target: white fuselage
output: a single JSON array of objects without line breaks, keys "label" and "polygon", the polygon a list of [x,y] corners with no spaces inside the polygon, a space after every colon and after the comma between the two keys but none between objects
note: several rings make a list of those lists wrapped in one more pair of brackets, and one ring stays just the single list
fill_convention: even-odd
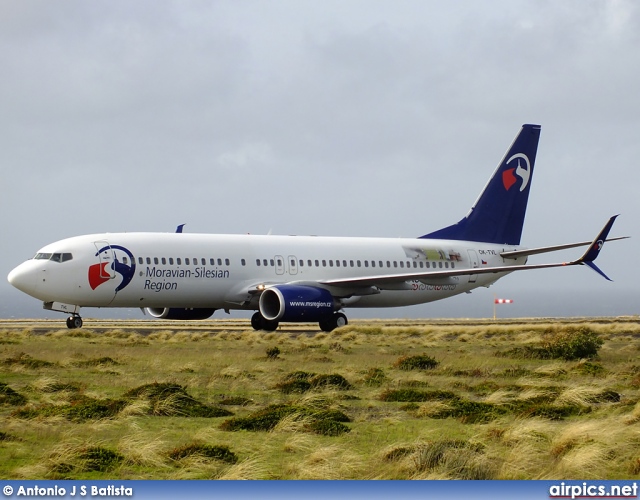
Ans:
[{"label": "white fuselage", "polygon": [[277,284],[306,283],[329,289],[344,307],[388,307],[418,304],[441,299],[493,283],[507,272],[419,279],[378,285],[363,293],[362,287],[334,286],[323,282],[345,278],[378,277],[453,269],[457,270],[517,265],[523,264],[526,258],[502,259],[500,252],[518,250],[516,246],[445,240],[342,237],[230,235],[166,233],[113,233],[80,236],[58,241],[42,248],[34,258],[25,262],[12,271],[9,278],[14,286],[44,302],[59,302],[84,307],[173,307],[229,309],[257,309],[257,295],[250,293],[258,287]]}]

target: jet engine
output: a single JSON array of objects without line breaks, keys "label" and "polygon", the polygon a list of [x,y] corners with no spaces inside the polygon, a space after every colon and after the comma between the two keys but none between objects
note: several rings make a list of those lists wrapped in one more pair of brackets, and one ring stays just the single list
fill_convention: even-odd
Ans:
[{"label": "jet engine", "polygon": [[261,295],[259,301],[259,311],[265,319],[271,321],[319,321],[332,315],[337,308],[333,297],[330,292],[325,289],[301,285],[276,285],[266,289]]}]

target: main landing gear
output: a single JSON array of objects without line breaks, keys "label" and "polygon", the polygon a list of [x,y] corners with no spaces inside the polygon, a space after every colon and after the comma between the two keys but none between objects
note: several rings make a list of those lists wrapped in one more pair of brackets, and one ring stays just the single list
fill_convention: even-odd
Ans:
[{"label": "main landing gear", "polygon": [[251,319],[251,324],[255,331],[256,330],[275,331],[279,325],[278,321],[268,320],[262,316],[261,312],[256,312]]},{"label": "main landing gear", "polygon": [[320,321],[319,323],[320,329],[324,332],[330,332],[339,327],[346,326],[348,323],[347,317],[342,313],[334,313],[333,315]]},{"label": "main landing gear", "polygon": [[[346,326],[348,323],[347,317],[342,313],[334,313],[334,314],[321,320],[319,324],[320,329],[325,332],[330,332],[339,327]],[[256,330],[275,331],[279,325],[278,321],[270,320],[265,319],[260,312],[256,312],[251,319],[251,324],[255,331]]]},{"label": "main landing gear", "polygon": [[67,328],[72,329],[81,328],[83,324],[82,318],[78,315],[72,315],[67,318],[66,322]]}]

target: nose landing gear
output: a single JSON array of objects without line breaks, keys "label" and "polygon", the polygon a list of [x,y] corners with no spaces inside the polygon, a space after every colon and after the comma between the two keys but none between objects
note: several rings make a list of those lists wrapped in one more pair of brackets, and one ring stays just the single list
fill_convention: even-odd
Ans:
[{"label": "nose landing gear", "polygon": [[81,328],[83,324],[82,318],[78,315],[72,315],[67,318],[66,322],[67,328],[72,329]]}]

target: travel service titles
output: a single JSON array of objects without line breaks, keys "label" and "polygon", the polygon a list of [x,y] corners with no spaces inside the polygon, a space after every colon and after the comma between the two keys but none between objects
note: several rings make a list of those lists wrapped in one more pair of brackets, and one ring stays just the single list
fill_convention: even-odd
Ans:
[{"label": "travel service titles", "polygon": [[178,278],[187,279],[224,279],[229,278],[230,274],[229,270],[211,269],[204,267],[198,267],[194,269],[163,269],[147,266],[146,273],[140,272],[140,275],[146,277],[144,285],[144,289],[151,290],[158,292],[165,290],[178,290],[178,282],[169,280]]}]

